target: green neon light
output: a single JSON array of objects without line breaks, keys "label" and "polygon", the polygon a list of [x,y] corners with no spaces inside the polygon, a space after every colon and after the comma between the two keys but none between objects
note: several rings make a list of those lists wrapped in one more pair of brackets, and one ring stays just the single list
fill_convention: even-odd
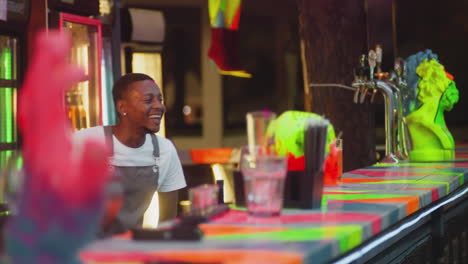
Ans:
[{"label": "green neon light", "polygon": [[448,182],[437,181],[419,180],[394,180],[390,181],[385,181],[385,183],[379,182],[368,182],[364,184],[388,184],[386,185],[393,184],[425,184],[432,185],[430,184],[439,185],[445,185],[446,190],[446,194],[449,194],[450,192],[450,183]]},{"label": "green neon light", "polygon": [[413,163],[410,162],[406,163],[399,163],[395,164],[383,163],[377,163],[371,166],[376,167],[407,167],[428,166],[444,166],[448,167],[453,166],[451,167],[456,167],[456,164],[454,163]]},{"label": "green neon light", "polygon": [[13,143],[13,114],[12,109],[13,111],[12,100],[12,88],[4,88],[5,92],[5,107],[6,105],[5,114],[5,122],[6,120],[5,127],[6,129],[5,142],[9,143]]},{"label": "green neon light", "polygon": [[0,171],[1,171],[5,168],[7,163],[9,159],[12,154],[13,151],[1,151],[0,154]]},{"label": "green neon light", "polygon": [[[0,127],[3,127],[0,131],[0,142],[7,143],[15,143],[15,127],[13,103],[14,98],[14,94],[13,88],[0,88],[0,105],[2,105],[0,115]],[[12,52],[11,48],[5,47],[2,52],[1,57],[1,68],[0,75],[2,79],[11,80],[13,71]]]},{"label": "green neon light", "polygon": [[13,124],[14,126],[13,113],[13,93],[12,88],[0,88],[0,128],[1,126],[0,135],[0,142],[5,143],[11,143],[15,142],[14,139],[14,129]]},{"label": "green neon light", "polygon": [[255,240],[278,241],[315,241],[335,239],[338,240],[339,244],[340,252],[343,253],[353,248],[362,243],[363,239],[363,233],[362,226],[356,225],[341,225],[339,226],[326,226],[307,228],[301,228],[278,231],[262,232],[261,228],[256,232],[249,234],[240,234],[224,235],[207,237],[206,240]]},{"label": "green neon light", "polygon": [[12,61],[12,52],[10,48],[5,48],[3,54],[3,61],[2,61],[4,73],[2,77],[4,79],[11,80],[12,78],[12,70],[13,66]]},{"label": "green neon light", "polygon": [[[449,172],[439,171],[444,169],[436,169],[438,170],[434,170],[430,171],[431,170],[422,171],[421,173],[427,173],[430,175],[428,176],[435,175],[452,175],[459,176],[459,184],[462,185],[466,182],[465,181],[464,173],[453,172]],[[420,173],[420,171],[419,170],[416,172]]]},{"label": "green neon light", "polygon": [[328,201],[333,200],[345,200],[366,199],[381,199],[390,198],[407,197],[411,195],[399,194],[387,194],[365,193],[351,193],[349,194],[324,194],[322,197],[321,205],[323,210],[327,211],[328,207],[327,206]]},{"label": "green neon light", "polygon": [[5,114],[6,110],[5,103],[4,89],[1,89],[0,87],[0,142],[4,142],[5,141],[6,129],[6,125]]},{"label": "green neon light", "polygon": [[18,170],[23,168],[23,158],[24,157],[20,156],[17,161],[17,167],[16,167]]},{"label": "green neon light", "polygon": [[349,190],[339,189],[335,189],[333,190],[327,190],[326,192],[333,194],[334,192],[343,193],[367,193],[380,192],[380,190]]}]

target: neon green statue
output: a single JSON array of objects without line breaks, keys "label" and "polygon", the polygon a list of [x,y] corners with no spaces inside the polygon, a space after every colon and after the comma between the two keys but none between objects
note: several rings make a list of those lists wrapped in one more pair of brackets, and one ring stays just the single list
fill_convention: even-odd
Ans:
[{"label": "neon green statue", "polygon": [[443,112],[452,110],[454,104],[458,102],[459,96],[457,88],[452,76],[444,70],[444,66],[439,63],[436,59],[424,59],[416,69],[416,74],[420,77],[417,87],[418,94],[417,98],[420,104],[418,108],[406,116],[408,127],[411,135],[413,146],[410,156],[410,161],[441,161],[454,159],[454,140],[446,125]]},{"label": "neon green statue", "polygon": [[[287,154],[291,154],[295,157],[299,157],[304,155],[304,136],[306,128],[306,123],[309,118],[318,119],[322,119],[323,117],[315,113],[296,111],[286,111],[270,124],[267,130],[267,135],[272,135],[275,139],[275,146],[278,152],[283,155]],[[333,125],[330,123],[328,127],[327,142],[326,146],[330,145],[335,136]],[[328,148],[326,148],[325,153],[328,154]]]}]

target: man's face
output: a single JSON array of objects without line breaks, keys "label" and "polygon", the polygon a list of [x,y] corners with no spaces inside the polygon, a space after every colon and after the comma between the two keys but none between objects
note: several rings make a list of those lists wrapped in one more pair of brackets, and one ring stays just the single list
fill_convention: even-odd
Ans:
[{"label": "man's face", "polygon": [[125,117],[129,123],[138,128],[143,128],[150,132],[155,133],[159,131],[161,119],[166,109],[163,103],[162,95],[159,87],[154,81],[148,80],[143,80],[132,83],[126,93],[124,101],[127,115]]}]

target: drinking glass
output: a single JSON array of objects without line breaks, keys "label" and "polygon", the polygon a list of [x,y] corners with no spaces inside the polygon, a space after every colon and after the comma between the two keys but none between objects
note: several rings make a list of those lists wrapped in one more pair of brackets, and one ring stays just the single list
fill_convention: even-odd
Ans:
[{"label": "drinking glass", "polygon": [[268,111],[255,111],[246,113],[247,131],[248,145],[250,146],[263,145],[268,143],[268,139],[266,137],[267,130],[272,121],[276,120],[276,114],[272,112]]},{"label": "drinking glass", "polygon": [[343,173],[343,139],[334,139],[330,145],[330,152],[325,162],[324,181],[323,180],[324,185],[329,186],[337,186],[341,181]]},{"label": "drinking glass", "polygon": [[248,215],[258,217],[270,217],[279,216],[281,212],[283,201],[284,184],[287,171],[287,158],[278,154],[273,148],[264,146],[246,146],[242,148],[240,164],[241,171],[243,175],[245,192],[245,197]]}]

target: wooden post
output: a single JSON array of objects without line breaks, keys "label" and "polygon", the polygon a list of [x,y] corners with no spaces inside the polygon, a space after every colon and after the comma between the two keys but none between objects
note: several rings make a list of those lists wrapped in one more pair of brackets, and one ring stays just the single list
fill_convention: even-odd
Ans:
[{"label": "wooden post", "polygon": [[[353,80],[353,70],[358,64],[359,55],[367,52],[367,34],[365,0],[297,0],[299,14],[300,34],[301,38],[304,42],[307,68],[307,79],[312,83],[334,83],[350,85]],[[363,104],[353,104],[353,92],[335,87],[310,87],[312,112],[323,115],[331,121],[337,132],[343,131],[344,149],[343,158],[345,171],[367,166],[375,163],[375,132],[374,107],[368,101]]]},{"label": "wooden post", "polygon": [[374,49],[377,44],[381,45],[383,49],[383,53],[382,70],[386,72],[392,71],[396,52],[396,34],[395,29],[396,31],[394,12],[394,1],[390,0],[367,0],[367,17],[368,45],[370,49]]},{"label": "wooden post", "polygon": [[121,70],[121,58],[120,54],[121,50],[121,17],[120,13],[121,7],[121,0],[114,0],[114,5],[112,9],[113,16],[112,27],[112,56],[113,74],[114,80],[118,80],[122,75]]}]

